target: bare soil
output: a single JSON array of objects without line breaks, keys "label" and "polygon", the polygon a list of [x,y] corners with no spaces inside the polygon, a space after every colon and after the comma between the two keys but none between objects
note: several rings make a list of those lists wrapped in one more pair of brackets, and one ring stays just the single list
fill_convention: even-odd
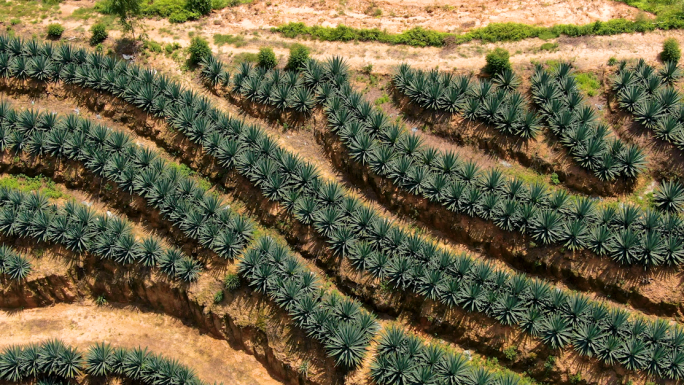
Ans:
[{"label": "bare soil", "polygon": [[219,383],[245,385],[274,385],[282,383],[273,378],[256,358],[243,351],[232,348],[227,341],[215,338],[194,328],[185,325],[177,319],[162,313],[144,312],[134,306],[123,306],[115,304],[104,306],[97,306],[89,302],[69,304],[61,303],[48,307],[14,311],[0,311],[0,327],[3,331],[3,337],[0,341],[0,348],[18,344],[36,343],[56,338],[79,349],[83,354],[93,343],[106,342],[118,347],[145,347],[151,352],[175,359],[194,370],[200,379],[208,383]]}]

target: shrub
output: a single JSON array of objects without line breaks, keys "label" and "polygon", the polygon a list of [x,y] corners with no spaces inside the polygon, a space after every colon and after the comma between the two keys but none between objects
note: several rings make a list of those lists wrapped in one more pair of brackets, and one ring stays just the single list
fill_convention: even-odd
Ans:
[{"label": "shrub", "polygon": [[199,13],[186,10],[181,10],[173,13],[169,16],[169,21],[172,23],[183,23],[189,20],[194,20],[198,19],[200,15]]},{"label": "shrub", "polygon": [[201,15],[207,15],[211,13],[212,9],[212,4],[211,0],[187,0],[187,9],[192,12],[195,12]]},{"label": "shrub", "polygon": [[259,50],[258,59],[258,66],[269,69],[276,67],[277,63],[277,59],[273,50],[269,47],[263,47]]},{"label": "shrub", "polygon": [[234,273],[230,273],[225,276],[224,281],[224,285],[225,289],[229,292],[232,292],[236,290],[240,287],[240,279],[238,275]]},{"label": "shrub", "polygon": [[162,51],[162,45],[159,43],[151,40],[148,40],[144,41],[144,48],[152,52],[157,53],[161,53]]},{"label": "shrub", "polygon": [[47,36],[50,38],[59,39],[62,35],[65,29],[62,25],[57,23],[52,23],[54,24],[49,24],[47,28]]},{"label": "shrub", "polygon": [[660,55],[662,62],[678,62],[681,56],[681,52],[678,41],[673,38],[669,38],[664,41],[663,46],[663,50]]},{"label": "shrub", "polygon": [[286,69],[297,70],[301,68],[309,59],[309,48],[301,44],[295,43],[290,48],[290,52]]},{"label": "shrub", "polygon": [[93,25],[90,29],[91,32],[90,43],[93,46],[99,44],[108,38],[108,33],[104,24],[98,23]]},{"label": "shrub", "polygon": [[511,65],[509,59],[509,52],[501,47],[495,49],[486,55],[486,66],[484,67],[484,71],[489,74],[492,75],[503,72],[504,70],[511,69]]},{"label": "shrub", "polygon": [[194,65],[199,63],[203,58],[212,54],[212,53],[207,41],[199,37],[194,37],[188,50],[190,54],[190,58],[189,59],[190,63]]}]

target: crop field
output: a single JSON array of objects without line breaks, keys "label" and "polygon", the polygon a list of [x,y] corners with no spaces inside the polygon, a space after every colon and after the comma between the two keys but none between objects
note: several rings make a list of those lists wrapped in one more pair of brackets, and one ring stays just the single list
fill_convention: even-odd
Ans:
[{"label": "crop field", "polygon": [[680,44],[684,42],[684,0],[431,1],[417,0],[262,1],[258,0],[9,0],[0,3],[0,278],[0,384],[131,384],[154,385],[254,384],[359,385],[671,385],[684,383],[684,76]]}]

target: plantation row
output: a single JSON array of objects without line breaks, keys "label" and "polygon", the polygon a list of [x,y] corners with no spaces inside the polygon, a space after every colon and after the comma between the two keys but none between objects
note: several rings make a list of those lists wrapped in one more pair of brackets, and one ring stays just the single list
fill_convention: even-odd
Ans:
[{"label": "plantation row", "polygon": [[0,190],[0,232],[7,236],[31,238],[40,242],[49,242],[60,245],[78,253],[88,252],[103,259],[110,259],[120,264],[126,265],[136,263],[148,267],[157,266],[161,272],[173,278],[189,281],[196,280],[202,266],[175,248],[165,248],[155,237],[147,237],[141,241],[137,240],[132,232],[132,225],[126,219],[98,214],[88,206],[70,201],[60,207],[49,202],[47,197],[38,193],[25,193],[18,190],[4,188]]},{"label": "plantation row", "polygon": [[596,110],[586,103],[579,89],[570,64],[562,63],[552,72],[545,70],[539,65],[531,79],[533,99],[553,133],[557,136],[579,165],[592,171],[603,181],[611,181],[621,177],[634,179],[642,172],[647,163],[645,153],[635,145],[627,145],[614,135],[608,126],[600,122]]},{"label": "plantation row", "polygon": [[23,256],[11,248],[5,245],[0,245],[0,276],[3,275],[7,276],[10,280],[19,281],[24,279],[29,275],[32,270],[31,262]]},{"label": "plantation row", "polygon": [[515,385],[520,383],[520,378],[511,373],[497,374],[484,367],[475,367],[465,355],[454,353],[437,344],[432,343],[427,345],[417,336],[409,334],[397,327],[391,326],[386,328],[378,343],[375,359],[371,367],[370,375],[374,382],[379,385],[414,384],[456,384],[479,385]]},{"label": "plantation row", "polygon": [[[173,127],[201,145],[225,167],[232,167],[259,186],[268,198],[283,203],[303,223],[314,223],[314,228],[329,241],[331,251],[349,257],[355,266],[389,282],[399,289],[411,290],[447,304],[490,315],[504,324],[517,324],[533,335],[538,335],[552,348],[562,347],[571,343],[584,354],[598,355],[609,364],[622,363],[631,369],[645,369],[656,375],[680,378],[684,367],[684,356],[680,350],[680,328],[659,320],[653,322],[630,316],[628,312],[609,308],[578,295],[555,290],[548,284],[519,275],[497,271],[489,265],[475,262],[472,257],[455,255],[438,249],[434,243],[403,231],[351,197],[338,184],[326,182],[319,178],[314,167],[281,148],[259,128],[228,117],[212,107],[206,99],[180,89],[178,85],[164,77],[128,64],[94,54],[79,54],[68,46],[59,46],[50,58],[50,65],[63,81],[113,93],[151,113],[166,119]],[[346,82],[346,67],[338,59],[327,62],[325,82],[340,79]],[[183,97],[195,108],[165,108]],[[39,56],[46,50],[39,48]]]},{"label": "plantation row", "polygon": [[[115,183],[126,192],[144,197],[150,207],[157,209],[187,236],[226,259],[235,259],[253,235],[253,226],[248,219],[230,210],[218,197],[199,186],[190,178],[178,172],[179,167],[164,160],[155,151],[137,146],[129,135],[72,115],[64,117],[28,110],[16,112],[6,102],[0,104],[0,130],[7,140],[0,144],[16,151],[24,150],[33,156],[49,155],[80,162],[97,176]],[[295,322],[312,336],[322,342],[339,364],[354,368],[362,360],[368,342],[377,329],[374,317],[362,310],[357,302],[317,290],[320,285],[314,273],[301,263],[285,248],[275,245],[270,237],[262,237],[240,263],[240,273],[255,290],[267,295],[292,315]],[[130,263],[141,260],[139,247],[134,247],[128,254],[111,256],[98,248],[101,241],[94,242],[97,247],[88,247],[91,237],[86,237],[81,248],[69,248],[78,252],[94,250],[117,262]],[[188,271],[169,264],[162,258],[157,262],[165,273],[172,266],[187,281],[194,281],[199,273],[199,265]],[[7,218],[8,226],[15,226],[16,218]],[[117,237],[115,233],[105,235],[116,241]],[[0,214],[0,231],[5,223]],[[143,259],[144,266],[155,264]],[[24,236],[22,232],[8,234]]]},{"label": "plantation row", "polygon": [[[361,362],[370,339],[377,330],[378,326],[372,315],[361,309],[357,302],[351,301],[333,293],[325,293],[312,272],[291,255],[287,249],[277,244],[271,238],[264,237],[257,239],[255,247],[249,249],[239,263],[239,272],[254,289],[267,295],[289,312],[296,324],[304,329],[308,335],[323,342],[330,355],[336,359],[337,363],[346,367],[355,367]],[[18,145],[16,141],[9,140],[5,145],[15,150],[24,149],[36,157],[46,153],[58,156],[69,153],[64,151],[36,150],[43,147],[43,136],[48,137],[47,142],[59,132],[66,135],[65,144],[71,141],[69,134],[78,134],[79,130],[72,127],[85,127],[91,131],[101,132],[103,127],[71,115],[64,118],[49,114],[42,114],[31,110],[16,112],[4,103],[2,110],[9,119],[1,126],[8,138],[20,136],[26,145]],[[87,156],[69,158],[82,161],[97,175],[115,182],[121,187],[125,185],[126,165],[131,166],[135,175],[145,175],[148,169],[135,167],[140,166],[130,154],[135,154],[131,139],[126,134],[105,128],[106,133],[100,138],[102,143],[109,143],[111,136],[116,136],[119,141],[127,143],[119,153],[106,147],[95,145],[91,148],[104,155],[97,161]],[[456,355],[440,348],[443,353],[431,376],[443,382],[452,382],[485,375],[490,379],[498,376],[483,368],[473,369],[461,355]],[[186,222],[177,222],[190,238],[199,233],[199,238],[205,246],[212,247],[213,243],[206,241],[216,232],[208,228],[191,233]],[[144,197],[158,196],[154,184],[159,181],[148,175],[148,190],[132,190]],[[164,164],[153,151],[144,149],[147,157],[157,160],[156,170],[178,170]],[[177,183],[191,183],[175,172]],[[508,381],[512,384],[518,383],[519,377],[508,375]],[[196,197],[203,195],[197,186],[195,191],[187,195]],[[403,375],[414,377],[414,369],[406,371]],[[91,132],[86,132],[86,140],[94,136]],[[176,196],[171,200],[176,201],[183,198]],[[50,126],[45,121],[54,122]],[[193,109],[199,104],[192,104]]]},{"label": "plantation row", "polygon": [[519,77],[511,70],[505,70],[494,77],[492,81],[486,79],[480,80],[465,76],[455,76],[451,73],[445,72],[440,72],[436,69],[427,72],[413,69],[407,64],[402,64],[393,78],[393,84],[395,88],[404,94],[415,104],[426,110],[456,114],[461,114],[465,118],[472,121],[479,120],[491,125],[504,134],[520,137],[526,139],[534,139],[541,130],[537,114],[528,110],[524,96],[517,91],[520,81]]},{"label": "plantation row", "polygon": [[[611,130],[605,125],[597,123],[596,111],[585,103],[568,64],[561,64],[554,75],[539,69],[532,80],[534,100],[552,131],[568,149],[579,165],[595,173],[601,180],[612,181],[619,177],[634,178],[643,170],[646,162],[645,155],[638,147],[626,145],[613,135],[609,137]],[[416,104],[428,110],[462,114],[466,119],[473,120],[479,119],[508,135],[515,135],[525,138],[534,138],[541,130],[538,114],[525,109],[526,99],[516,90],[522,81],[509,69],[495,75],[493,80],[472,81],[469,77],[459,76],[434,70],[428,72],[412,69],[404,63],[392,79],[395,87],[407,96]]]},{"label": "plantation row", "polygon": [[[330,128],[339,135],[353,159],[367,166],[376,174],[388,178],[410,193],[420,195],[453,211],[492,221],[503,230],[520,232],[543,244],[561,244],[571,250],[588,249],[601,256],[609,256],[618,263],[627,265],[638,264],[648,267],[666,264],[672,266],[684,262],[684,230],[682,219],[675,213],[668,214],[650,210],[645,211],[631,204],[599,207],[597,200],[586,197],[574,196],[562,190],[550,192],[544,184],[528,184],[517,178],[507,179],[499,169],[482,170],[472,161],[462,162],[454,152],[443,153],[435,148],[424,146],[419,136],[408,132],[400,125],[391,123],[388,117],[374,108],[344,80],[338,85],[333,81],[324,81],[324,67],[311,60],[301,71],[299,83],[304,87],[317,91],[315,98],[326,107]],[[263,75],[264,70],[244,64],[234,77],[232,91],[244,95],[249,79],[262,79],[265,83],[276,76],[268,74]],[[672,199],[671,190],[656,192],[656,203],[664,210]],[[217,72],[210,70],[210,65],[216,59],[207,59],[202,71],[203,76],[209,83]],[[640,150],[633,146],[622,149],[626,163],[634,155],[641,160]],[[639,161],[635,169],[640,169],[643,164]],[[280,74],[279,78],[294,78]]]},{"label": "plantation row", "polygon": [[123,191],[145,197],[149,205],[160,211],[164,217],[180,229],[191,239],[195,239],[225,259],[234,259],[252,237],[253,225],[248,219],[233,212],[215,195],[198,186],[196,182],[182,173],[179,167],[164,160],[153,150],[137,145],[129,135],[72,114],[63,116],[31,110],[16,111],[6,102],[0,102],[0,151],[25,152],[32,156],[50,155],[62,159],[80,162],[96,175],[116,183]]},{"label": "plantation row", "polygon": [[12,383],[19,383],[33,380],[43,384],[58,384],[85,375],[97,377],[118,377],[127,382],[134,381],[146,385],[200,385],[204,384],[196,375],[193,370],[184,366],[174,359],[169,359],[140,348],[129,349],[113,347],[105,342],[92,345],[84,356],[76,349],[58,340],[49,340],[39,344],[6,347],[0,354],[0,380]]},{"label": "plantation row", "polygon": [[620,107],[635,116],[635,120],[654,132],[656,137],[671,143],[680,149],[684,149],[684,106],[680,92],[673,87],[675,81],[681,77],[681,71],[674,62],[667,62],[657,73],[654,67],[650,66],[641,59],[634,67],[630,68],[623,62],[612,84],[612,89],[616,92]]}]

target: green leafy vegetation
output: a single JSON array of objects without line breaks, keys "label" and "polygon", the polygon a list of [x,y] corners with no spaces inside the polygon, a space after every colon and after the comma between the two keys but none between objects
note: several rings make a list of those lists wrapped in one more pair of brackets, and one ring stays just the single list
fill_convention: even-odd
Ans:
[{"label": "green leafy vegetation", "polygon": [[[191,20],[196,20],[202,16],[207,15],[213,10],[217,10],[228,7],[251,3],[251,0],[154,0],[150,1],[144,1],[140,3],[139,15],[147,17],[157,17],[168,18],[171,23],[182,23]],[[118,14],[114,9],[115,2],[123,0],[99,0],[96,4],[95,9],[104,14]]]},{"label": "green leafy vegetation", "polygon": [[189,62],[194,65],[199,64],[201,60],[208,56],[211,56],[212,53],[207,41],[199,37],[192,38],[190,46],[188,47],[189,57]]},{"label": "green leafy vegetation", "polygon": [[47,30],[47,34],[48,38],[57,39],[61,38],[62,34],[64,33],[65,29],[61,24],[57,23],[53,23],[48,25]]},{"label": "green leafy vegetation", "polygon": [[298,70],[302,68],[306,63],[309,59],[310,50],[309,52],[309,48],[301,44],[296,43],[291,45],[287,64],[285,69],[290,70]]},{"label": "green leafy vegetation", "polygon": [[664,41],[663,46],[663,50],[660,55],[661,60],[664,62],[672,62],[677,63],[681,56],[681,52],[678,41],[673,38],[669,38]]},{"label": "green leafy vegetation", "polygon": [[544,43],[540,46],[540,50],[543,51],[547,51],[551,52],[555,51],[559,48],[559,44],[556,42],[550,43],[552,42],[546,42],[548,43]]},{"label": "green leafy vegetation", "polygon": [[598,21],[584,25],[561,24],[550,27],[540,27],[517,23],[492,23],[484,27],[474,29],[462,34],[445,33],[416,27],[397,34],[391,33],[377,29],[359,29],[345,26],[341,24],[335,27],[308,26],[299,22],[293,22],[271,29],[290,38],[305,36],[322,41],[373,41],[391,44],[399,44],[415,46],[434,46],[439,47],[447,45],[461,44],[475,40],[492,43],[496,42],[517,41],[534,37],[544,39],[556,38],[562,35],[573,37],[597,35],[613,35],[617,34],[652,31],[658,29],[663,30],[680,29],[684,28],[684,19],[681,8],[678,12],[665,14],[652,21],[647,18],[638,18],[634,21],[619,18],[604,22]]},{"label": "green leafy vegetation", "polygon": [[190,12],[194,12],[200,15],[207,15],[211,13],[212,9],[212,0],[187,0],[186,7]]},{"label": "green leafy vegetation", "polygon": [[593,72],[583,72],[575,74],[575,79],[580,91],[591,97],[595,96],[599,94],[601,89],[601,83]]},{"label": "green leafy vegetation", "polygon": [[247,44],[243,36],[239,35],[223,34],[214,34],[213,39],[214,44],[218,46],[227,45],[225,44],[236,46],[234,47],[239,48]]},{"label": "green leafy vegetation", "polygon": [[91,36],[89,40],[90,45],[94,46],[101,43],[108,38],[108,34],[105,24],[97,23],[90,27]]},{"label": "green leafy vegetation", "polygon": [[485,56],[486,64],[484,71],[489,74],[493,76],[502,73],[507,70],[511,70],[511,65],[509,59],[509,52],[502,48],[498,47],[490,52]]},{"label": "green leafy vegetation", "polygon": [[267,69],[271,69],[276,67],[278,63],[276,56],[272,48],[268,47],[263,47],[259,49],[258,58],[258,66]]}]

